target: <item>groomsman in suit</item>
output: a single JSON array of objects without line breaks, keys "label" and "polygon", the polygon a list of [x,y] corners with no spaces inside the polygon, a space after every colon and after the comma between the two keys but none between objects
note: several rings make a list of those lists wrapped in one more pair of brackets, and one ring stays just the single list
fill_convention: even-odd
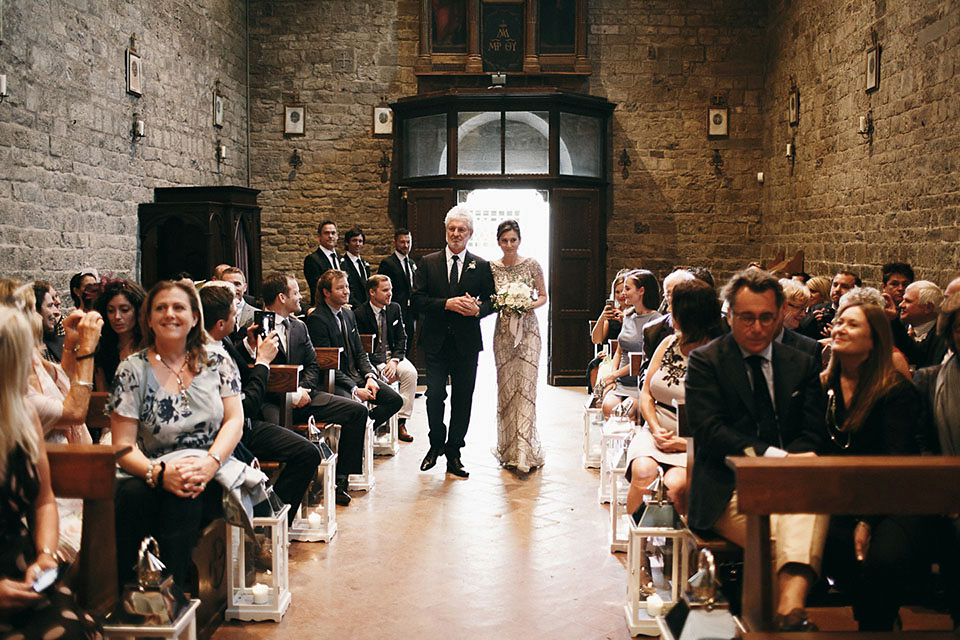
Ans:
[{"label": "groomsman in suit", "polygon": [[[479,319],[493,312],[492,295],[496,292],[489,263],[465,249],[473,231],[473,219],[467,208],[458,206],[451,209],[445,217],[446,249],[424,256],[416,273],[413,297],[415,307],[422,316],[418,345],[425,356],[430,447],[421,464],[421,471],[434,467],[440,455],[447,457],[447,472],[462,478],[470,476],[461,463],[460,451],[464,445],[469,422],[479,353],[483,348]],[[449,433],[443,421],[448,376],[451,384],[451,404]]]},{"label": "groomsman in suit", "polygon": [[[737,510],[734,472],[724,463],[727,456],[761,456],[814,455],[823,443],[826,432],[824,396],[819,383],[820,359],[774,340],[784,312],[785,298],[779,281],[768,273],[753,267],[734,275],[723,292],[730,309],[731,332],[690,353],[686,379],[686,407],[696,444],[688,517],[691,528],[713,530],[743,546],[746,540],[746,517]],[[819,571],[829,517],[805,514],[792,514],[772,517],[779,599],[775,620],[777,631],[814,630],[805,612],[805,598]]]},{"label": "groomsman in suit", "polygon": [[245,333],[245,329],[254,322],[254,313],[257,309],[254,305],[252,298],[248,301],[249,296],[246,296],[247,285],[245,276],[242,270],[236,267],[229,267],[221,272],[219,280],[233,284],[236,295],[236,302],[237,314],[236,323],[237,325],[236,332],[241,338]]},{"label": "groomsman in suit", "polygon": [[[328,393],[320,388],[320,371],[316,358],[316,354],[305,324],[292,315],[300,311],[301,296],[298,283],[293,275],[277,273],[264,280],[261,290],[266,310],[276,313],[276,330],[279,341],[278,352],[272,361],[273,364],[290,364],[303,366],[299,388],[293,401],[293,419],[298,422],[306,422],[311,415],[318,421],[334,423],[341,425],[336,474],[337,504],[344,506],[350,502],[350,495],[346,492],[349,474],[362,473],[363,445],[366,427],[367,409],[362,403]],[[268,393],[262,408],[263,417],[268,422],[279,423],[280,409],[284,399]],[[256,359],[255,346],[245,337],[241,354],[249,365]]]},{"label": "groomsman in suit", "polygon": [[378,268],[378,273],[388,276],[392,284],[393,302],[399,306],[403,314],[404,325],[408,339],[412,342],[415,332],[416,315],[412,303],[412,293],[417,266],[409,255],[412,245],[412,236],[409,230],[402,228],[395,230],[394,239],[394,253],[382,260]]},{"label": "groomsman in suit", "polygon": [[350,296],[349,303],[352,309],[356,309],[367,300],[366,282],[370,275],[370,265],[361,258],[360,254],[365,242],[365,236],[361,228],[355,227],[345,233],[345,245],[346,251],[341,260],[342,269],[347,275],[348,284],[350,289]]},{"label": "groomsman in suit", "polygon": [[403,400],[403,405],[398,415],[398,436],[401,441],[412,442],[413,438],[406,429],[406,421],[411,417],[415,396],[418,376],[416,368],[405,356],[408,339],[400,307],[397,303],[392,302],[392,282],[387,275],[379,273],[370,277],[367,282],[369,301],[355,310],[358,329],[362,334],[371,334],[375,336],[370,361],[388,383],[398,382],[400,396]]},{"label": "groomsman in suit", "polygon": [[318,298],[315,291],[317,282],[322,274],[329,269],[340,269],[340,260],[336,252],[336,246],[339,235],[336,225],[332,220],[325,220],[318,225],[318,249],[305,257],[303,269],[306,282],[310,292],[311,306],[315,306]]},{"label": "groomsman in suit", "polygon": [[386,384],[381,385],[377,371],[373,368],[360,340],[356,319],[352,310],[346,305],[351,295],[346,273],[338,270],[327,270],[317,283],[323,299],[307,318],[307,325],[312,342],[319,347],[339,347],[343,349],[339,370],[335,371],[335,384],[337,395],[373,405],[370,415],[374,423],[375,430],[385,425],[390,418],[400,410],[404,400]]},{"label": "groomsman in suit", "polygon": [[213,339],[218,340],[239,368],[242,386],[242,401],[244,413],[244,426],[241,441],[252,454],[262,460],[283,463],[282,470],[273,487],[277,496],[290,506],[287,523],[292,523],[303,497],[322,459],[317,446],[293,431],[262,419],[261,408],[266,392],[271,361],[277,356],[279,340],[275,331],[262,340],[249,333],[255,345],[254,367],[250,368],[229,337],[233,330],[237,315],[234,302],[236,294],[233,285],[221,277],[224,282],[212,281],[200,288],[199,295],[203,310],[204,327]]}]

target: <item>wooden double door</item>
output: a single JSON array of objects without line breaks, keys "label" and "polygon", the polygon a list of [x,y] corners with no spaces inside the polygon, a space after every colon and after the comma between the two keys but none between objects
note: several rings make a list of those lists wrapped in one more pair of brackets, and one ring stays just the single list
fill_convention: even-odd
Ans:
[{"label": "wooden double door", "polygon": [[[547,382],[556,386],[579,386],[584,384],[586,366],[593,354],[588,328],[589,321],[597,317],[606,297],[605,272],[605,236],[604,191],[600,188],[549,187],[550,217],[549,229],[550,262],[548,279]],[[407,188],[405,192],[407,226],[414,238],[413,258],[417,259],[445,247],[444,216],[456,202],[456,190],[452,188]]]}]

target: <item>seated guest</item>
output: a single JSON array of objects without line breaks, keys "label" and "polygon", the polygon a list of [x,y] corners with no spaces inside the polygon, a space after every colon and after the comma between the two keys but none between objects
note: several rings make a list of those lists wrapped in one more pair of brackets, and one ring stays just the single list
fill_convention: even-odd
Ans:
[{"label": "seated guest", "polygon": [[631,269],[622,269],[616,275],[611,285],[610,297],[595,324],[591,337],[593,344],[603,344],[609,339],[616,337],[620,331],[623,312],[629,307],[624,291],[624,278]]},{"label": "seated guest", "polygon": [[236,295],[237,317],[237,333],[242,337],[247,327],[253,323],[254,319],[254,312],[257,310],[254,299],[250,296],[246,295],[247,287],[246,277],[241,269],[234,267],[228,267],[222,271],[219,279],[234,285]]},{"label": "seated guest", "polygon": [[[915,374],[913,380],[924,401],[924,449],[930,453],[952,456],[960,455],[960,358],[957,354],[960,343],[960,290],[944,299],[937,323],[937,331],[950,348],[949,356],[943,363],[920,369]],[[953,516],[938,519],[934,527],[938,540],[933,546],[941,552],[940,563],[945,584],[954,587],[948,591],[948,604],[955,629],[960,628],[960,518]]]},{"label": "seated guest", "polygon": [[30,363],[36,348],[33,328],[21,310],[0,305],[0,369],[4,372],[0,379],[0,497],[3,505],[2,532],[3,544],[0,548],[0,634],[5,638],[100,638],[93,619],[78,608],[64,584],[57,584],[39,594],[31,588],[42,571],[58,567],[58,512],[52,488],[42,430],[36,414],[23,395],[30,372]]},{"label": "seated guest", "polygon": [[[162,559],[178,584],[184,585],[190,554],[203,522],[219,515],[223,495],[219,483],[211,481],[241,437],[243,416],[238,369],[220,347],[209,341],[201,323],[201,308],[195,289],[180,282],[161,281],[149,291],[141,315],[145,348],[119,363],[108,401],[114,445],[132,445],[132,450],[117,461],[125,476],[118,481],[115,501],[118,569],[121,585],[134,580],[133,570],[142,539],[149,535],[157,539]],[[205,449],[206,455],[185,457],[162,463],[157,458],[182,449]]]},{"label": "seated guest", "polygon": [[95,359],[95,386],[98,391],[108,391],[120,361],[139,350],[142,337],[139,319],[141,307],[146,296],[145,292],[140,285],[132,281],[120,279],[106,282],[94,307],[106,320]]},{"label": "seated guest", "polygon": [[641,366],[642,371],[646,370],[650,362],[652,355],[664,338],[674,333],[671,309],[671,298],[673,289],[678,283],[695,279],[693,274],[683,269],[676,269],[667,276],[663,282],[664,300],[661,305],[665,313],[660,317],[650,321],[642,327],[643,341],[643,362]]},{"label": "seated guest", "polygon": [[905,354],[912,365],[919,367],[930,366],[942,362],[947,348],[945,341],[934,330],[937,317],[944,294],[937,285],[930,281],[922,280],[911,283],[906,288],[900,306],[900,319],[907,328],[908,336],[912,337],[916,346],[915,352]]},{"label": "seated guest", "polygon": [[256,352],[254,367],[248,367],[229,337],[233,331],[237,315],[235,305],[235,292],[232,284],[224,280],[206,283],[198,292],[202,304],[204,327],[212,339],[219,342],[238,367],[240,372],[244,420],[241,442],[259,460],[283,463],[283,467],[273,486],[276,495],[290,506],[288,522],[292,524],[304,496],[322,460],[319,450],[314,444],[291,430],[262,420],[261,406],[266,393],[271,362],[278,353],[279,340],[275,331],[271,331],[265,339],[260,339],[255,331],[260,327],[250,325],[247,335]]},{"label": "seated guest", "polygon": [[881,270],[882,276],[882,291],[885,299],[889,296],[892,303],[895,308],[899,308],[901,302],[907,286],[914,282],[915,278],[915,272],[909,264],[901,262],[890,262],[883,265]]},{"label": "seated guest", "polygon": [[[918,432],[921,403],[919,394],[909,380],[894,368],[892,336],[888,319],[879,305],[864,304],[848,293],[842,300],[831,331],[831,361],[819,378],[828,395],[825,454],[834,455],[919,455]],[[825,572],[842,586],[849,584],[854,601],[854,615],[861,631],[892,631],[904,590],[890,585],[906,585],[922,565],[927,519],[914,516],[876,516],[870,517],[832,516],[824,562]]]},{"label": "seated guest", "polygon": [[63,322],[65,333],[64,356],[60,365],[43,359],[40,349],[41,321],[35,310],[32,284],[22,284],[14,280],[0,280],[0,303],[18,309],[35,329],[35,348],[32,356],[27,399],[39,416],[46,437],[49,441],[88,444],[92,441],[85,423],[91,393],[93,389],[93,358],[103,322],[101,316],[95,311],[74,310]]},{"label": "seated guest", "polygon": [[627,500],[627,511],[632,514],[642,503],[646,488],[658,475],[658,465],[665,468],[664,479],[669,495],[681,513],[686,513],[686,439],[677,434],[677,414],[673,402],[684,403],[687,359],[692,350],[703,345],[722,334],[719,302],[713,288],[699,280],[692,279],[682,281],[672,286],[673,333],[664,338],[653,353],[641,390],[639,406],[646,426],[637,432],[630,443],[627,455],[628,465],[626,476],[630,484]]},{"label": "seated guest", "polygon": [[64,335],[62,323],[61,302],[58,294],[50,283],[43,281],[34,281],[33,285],[36,302],[36,311],[40,314],[43,326],[43,358],[59,364],[62,358]]},{"label": "seated guest", "polygon": [[81,270],[81,271],[73,275],[69,283],[70,291],[70,295],[75,309],[91,310],[97,294],[100,281],[100,277],[98,273],[95,269],[90,268]]},{"label": "seated guest", "polygon": [[[824,438],[824,404],[819,382],[819,362],[810,355],[772,340],[783,312],[783,290],[772,275],[751,267],[734,275],[723,291],[730,310],[731,332],[690,353],[685,384],[687,414],[695,440],[695,461],[689,493],[688,522],[693,529],[712,529],[743,547],[746,541],[746,517],[738,511],[734,472],[725,463],[726,456],[760,456],[811,455],[822,446]],[[804,607],[806,596],[818,573],[827,517],[803,514],[790,514],[771,517],[778,588],[775,628],[782,631],[811,629]]]},{"label": "seated guest", "polygon": [[779,280],[784,292],[785,302],[781,327],[775,335],[774,340],[808,353],[820,360],[822,351],[820,343],[798,332],[797,329],[805,315],[809,296],[809,290],[796,280],[784,278]]},{"label": "seated guest", "polygon": [[[886,299],[879,290],[871,287],[857,287],[842,296],[840,302],[841,306],[860,305],[881,307],[889,318],[886,305]],[[909,364],[904,354],[896,345],[896,340],[894,336],[892,351],[892,360],[895,369],[904,376],[909,379],[911,375]],[[828,360],[832,342],[828,340],[824,352],[824,357]],[[892,334],[896,337],[896,332],[892,329],[897,324],[891,323]]]},{"label": "seated guest", "polygon": [[369,278],[366,283],[369,300],[355,310],[355,314],[359,333],[375,335],[373,351],[369,356],[371,364],[376,367],[382,377],[389,383],[397,381],[400,395],[403,399],[403,405],[398,414],[398,438],[405,442],[413,442],[413,436],[406,430],[406,423],[412,413],[418,377],[416,367],[405,357],[407,338],[401,307],[392,301],[392,280],[385,275],[377,274]]},{"label": "seated guest", "polygon": [[[261,289],[266,310],[276,314],[276,329],[279,342],[277,354],[271,364],[303,365],[299,388],[293,401],[293,420],[305,423],[311,415],[318,421],[341,425],[336,472],[337,504],[345,507],[352,499],[347,491],[349,474],[361,474],[366,423],[368,413],[366,407],[360,402],[328,393],[320,388],[320,370],[317,362],[315,348],[305,324],[292,315],[300,311],[301,295],[298,282],[291,274],[276,273],[265,278]],[[278,394],[268,394],[261,408],[264,421],[280,423],[280,408],[285,400]],[[244,349],[237,349],[247,364],[253,364],[257,355],[255,345],[247,338],[243,338]]]},{"label": "seated guest", "polygon": [[335,386],[337,395],[373,405],[370,415],[375,431],[386,425],[387,421],[402,408],[403,400],[399,394],[385,384],[381,385],[377,371],[373,368],[360,340],[356,317],[349,307],[350,291],[346,273],[338,270],[329,270],[320,277],[318,285],[321,300],[306,321],[311,340],[316,347],[342,347],[340,366],[335,373]]},{"label": "seated guest", "polygon": [[[624,290],[628,303],[632,305],[623,315],[621,331],[618,336],[618,347],[613,359],[618,368],[604,377],[602,381],[606,391],[602,406],[604,416],[609,417],[616,406],[625,398],[638,398],[638,378],[630,375],[629,352],[641,352],[643,347],[642,328],[647,322],[658,318],[662,315],[656,310],[660,302],[660,295],[657,281],[651,271],[640,269],[629,272],[625,277]],[[630,412],[636,411],[634,406]]]},{"label": "seated guest", "polygon": [[818,339],[829,336],[829,326],[833,319],[839,304],[840,297],[855,287],[863,286],[860,277],[850,271],[842,270],[836,274],[831,282],[828,299],[810,309],[810,316],[814,319],[803,323],[799,329],[801,333],[813,339]]},{"label": "seated guest", "polygon": [[828,300],[830,295],[831,281],[827,276],[813,276],[805,283],[810,293],[810,297],[807,309],[808,315],[812,308]]}]

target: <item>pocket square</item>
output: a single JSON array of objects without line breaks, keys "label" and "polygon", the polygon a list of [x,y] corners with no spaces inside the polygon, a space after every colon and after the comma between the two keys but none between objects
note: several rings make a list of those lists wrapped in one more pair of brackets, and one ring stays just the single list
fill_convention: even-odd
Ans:
[{"label": "pocket square", "polygon": [[794,398],[799,396],[800,395],[800,391],[798,389],[791,394],[791,398]]},{"label": "pocket square", "polygon": [[399,323],[399,318],[395,320],[394,320],[392,324],[393,327]]}]

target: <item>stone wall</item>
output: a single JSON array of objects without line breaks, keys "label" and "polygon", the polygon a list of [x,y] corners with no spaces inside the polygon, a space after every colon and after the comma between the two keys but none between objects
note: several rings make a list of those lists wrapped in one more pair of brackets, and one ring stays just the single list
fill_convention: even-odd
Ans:
[{"label": "stone wall", "polygon": [[[806,272],[829,275],[842,266],[859,272],[867,283],[879,281],[881,264],[894,259],[914,264],[918,276],[943,284],[960,269],[958,222],[960,215],[960,101],[960,14],[951,0],[918,0],[911,2],[817,0],[804,2],[781,1],[772,3],[766,44],[767,76],[765,87],[764,162],[768,178],[763,189],[763,247],[767,256],[782,248],[789,254],[803,248],[806,256]],[[865,93],[866,50],[873,45],[871,32],[875,30],[881,49],[879,89]],[[799,125],[791,128],[787,121],[787,104],[792,76],[800,93]],[[858,118],[872,111],[875,129],[872,143],[857,133]],[[797,154],[793,167],[784,158],[785,146],[792,138],[796,140]]]},{"label": "stone wall", "polygon": [[[613,119],[613,206],[608,225],[608,272],[611,276],[621,267],[647,267],[662,277],[677,263],[710,267],[719,277],[760,256],[760,190],[755,179],[762,157],[763,28],[766,14],[765,3],[753,0],[733,2],[656,0],[608,0],[589,2],[588,51],[593,67],[589,91],[618,104]],[[707,139],[707,108],[717,94],[730,106],[729,135],[726,139]],[[623,179],[618,162],[624,149],[630,158],[629,177]],[[711,162],[715,149],[724,163],[718,172]]]},{"label": "stone wall", "polygon": [[[107,0],[92,2],[3,2],[3,41],[0,45],[0,73],[6,74],[9,97],[0,106],[0,276],[49,279],[65,295],[70,276],[85,264],[118,275],[136,277],[138,264],[137,204],[153,201],[153,187],[233,184],[246,185],[246,17],[243,3],[230,0],[204,0],[158,3]],[[142,98],[125,93],[124,53],[134,32],[144,71]],[[220,131],[212,125],[212,94],[217,77],[226,100],[225,124]],[[218,174],[214,147],[220,138],[228,149],[229,158]],[[145,121],[145,137],[134,145],[131,134],[134,114]]]},{"label": "stone wall", "polygon": [[[375,266],[390,250],[398,206],[393,178],[393,139],[372,137],[372,110],[385,96],[388,101],[417,91],[413,65],[417,50],[419,1],[363,2],[352,0],[250,0],[251,103],[251,186],[261,190],[264,274],[277,269],[295,273],[303,287],[302,258],[317,248],[317,224],[326,219],[335,220],[342,236],[351,226],[360,226],[365,233],[367,247],[363,256]],[[306,106],[305,136],[284,137],[282,127],[284,103],[299,102]],[[304,163],[297,169],[289,163],[295,150]],[[381,161],[386,156],[388,179],[383,183]]]}]

